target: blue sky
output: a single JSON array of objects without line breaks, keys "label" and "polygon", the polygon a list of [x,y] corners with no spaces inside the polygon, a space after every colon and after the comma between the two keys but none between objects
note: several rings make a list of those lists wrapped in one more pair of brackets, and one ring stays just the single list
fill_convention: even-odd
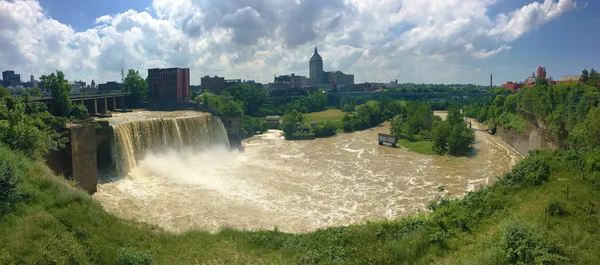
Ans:
[{"label": "blue sky", "polygon": [[578,75],[584,67],[600,69],[600,1],[584,0],[382,0],[330,0],[325,2],[318,0],[259,0],[245,1],[223,0],[136,0],[132,1],[100,0],[75,1],[71,0],[0,0],[0,70],[16,70],[24,76],[46,74],[57,69],[64,71],[69,79],[103,82],[119,79],[121,60],[125,60],[125,67],[139,70],[144,76],[147,68],[176,66],[191,68],[191,84],[198,84],[201,76],[214,75],[270,82],[274,73],[308,75],[308,59],[316,45],[324,59],[325,70],[339,70],[354,74],[356,81],[388,81],[397,79],[401,82],[430,83],[467,83],[488,84],[489,74],[494,74],[494,84],[524,80],[539,65],[545,66],[550,76],[559,79],[564,75]]}]

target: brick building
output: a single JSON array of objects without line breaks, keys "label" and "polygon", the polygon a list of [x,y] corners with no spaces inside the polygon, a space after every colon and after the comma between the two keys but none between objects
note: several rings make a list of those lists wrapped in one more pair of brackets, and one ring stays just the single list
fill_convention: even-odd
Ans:
[{"label": "brick building", "polygon": [[225,88],[225,81],[224,77],[221,77],[217,76],[211,77],[207,75],[207,76],[202,77],[201,80],[200,88],[202,92],[211,92],[215,94],[221,94]]},{"label": "brick building", "polygon": [[148,99],[151,107],[169,107],[187,103],[190,98],[190,75],[189,68],[156,68],[154,69],[148,69]]}]

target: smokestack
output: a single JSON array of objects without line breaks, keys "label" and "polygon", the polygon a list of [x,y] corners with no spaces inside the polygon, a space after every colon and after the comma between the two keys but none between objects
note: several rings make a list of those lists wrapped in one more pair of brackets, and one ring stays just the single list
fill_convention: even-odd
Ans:
[{"label": "smokestack", "polygon": [[493,87],[492,83],[493,77],[491,73],[490,76],[490,89],[491,91]]}]

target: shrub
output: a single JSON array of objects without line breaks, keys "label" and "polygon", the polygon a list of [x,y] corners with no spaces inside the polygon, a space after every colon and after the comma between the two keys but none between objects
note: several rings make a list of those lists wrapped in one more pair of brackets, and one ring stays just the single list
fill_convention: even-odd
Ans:
[{"label": "shrub", "polygon": [[563,205],[564,204],[560,201],[555,199],[551,199],[553,200],[550,200],[547,207],[548,211],[551,216],[563,216],[568,214],[568,212]]},{"label": "shrub", "polygon": [[562,261],[567,261],[567,258],[563,256],[560,250],[554,242],[536,228],[528,227],[514,221],[504,227],[501,233],[501,241],[500,245],[506,259],[506,263],[513,264],[553,264]]},{"label": "shrub", "polygon": [[71,110],[71,111],[70,115],[75,119],[79,120],[86,119],[90,117],[89,113],[87,109],[84,105],[79,104],[75,104]]},{"label": "shrub", "polygon": [[147,265],[152,264],[153,259],[151,255],[147,253],[131,248],[120,248],[117,252],[117,260],[116,264],[123,265]]},{"label": "shrub", "polygon": [[316,125],[312,127],[312,131],[315,135],[315,137],[320,138],[328,137],[332,136],[336,134],[337,126],[337,125],[332,122],[328,121],[325,121],[327,122],[316,124]]},{"label": "shrub", "polygon": [[534,185],[539,185],[548,180],[550,175],[550,168],[546,160],[546,154],[540,151],[534,151],[529,154],[529,158],[521,161],[517,164],[513,170],[505,175],[505,181],[515,183],[528,183]]},{"label": "shrub", "polygon": [[16,203],[22,201],[26,198],[25,193],[22,192],[20,185],[23,181],[22,174],[23,167],[25,167],[24,158],[19,155],[8,150],[1,146],[0,147],[0,217],[13,211]]}]

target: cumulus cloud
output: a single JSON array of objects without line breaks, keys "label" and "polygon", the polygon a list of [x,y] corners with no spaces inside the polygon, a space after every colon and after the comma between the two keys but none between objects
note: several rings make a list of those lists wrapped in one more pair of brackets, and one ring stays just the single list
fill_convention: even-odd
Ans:
[{"label": "cumulus cloud", "polygon": [[[139,69],[142,74],[147,68],[176,66],[192,68],[192,84],[198,84],[200,76],[217,74],[232,78],[249,78],[268,83],[274,74],[294,73],[308,75],[308,60],[314,47],[318,45],[327,69],[354,73],[357,81],[385,80],[398,78],[416,82],[459,82],[458,78],[472,73],[477,67],[469,68],[467,64],[511,51],[511,42],[576,8],[577,4],[572,0],[540,0],[492,17],[490,10],[500,1],[494,0],[253,0],[242,1],[226,0],[217,1],[199,0],[154,0],[149,8],[104,15],[97,18],[93,27],[77,33],[71,27],[49,17],[35,0],[0,1],[0,69],[15,69],[24,74],[44,75],[59,68],[71,79],[106,81],[118,79],[122,60],[127,68]],[[446,68],[432,81],[429,72],[440,70],[440,62],[444,62]]]}]

